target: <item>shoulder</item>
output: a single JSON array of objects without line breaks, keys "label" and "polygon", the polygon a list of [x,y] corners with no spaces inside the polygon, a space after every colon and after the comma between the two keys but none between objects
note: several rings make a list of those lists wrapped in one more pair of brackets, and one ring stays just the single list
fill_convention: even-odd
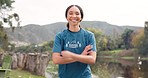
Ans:
[{"label": "shoulder", "polygon": [[57,37],[61,37],[66,34],[68,30],[66,29],[62,30],[62,31],[57,33],[56,35]]}]

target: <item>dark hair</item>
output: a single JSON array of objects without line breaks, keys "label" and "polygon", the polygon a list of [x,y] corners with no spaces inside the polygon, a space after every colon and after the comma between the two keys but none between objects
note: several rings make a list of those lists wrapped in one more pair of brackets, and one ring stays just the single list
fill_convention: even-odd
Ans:
[{"label": "dark hair", "polygon": [[[71,5],[66,9],[65,16],[67,19],[67,14],[69,9],[74,6],[76,6],[80,11],[81,16],[81,20],[79,21],[82,21],[83,17],[84,16],[83,11],[81,7],[77,5]],[[69,23],[67,23],[67,27],[69,28]]]}]

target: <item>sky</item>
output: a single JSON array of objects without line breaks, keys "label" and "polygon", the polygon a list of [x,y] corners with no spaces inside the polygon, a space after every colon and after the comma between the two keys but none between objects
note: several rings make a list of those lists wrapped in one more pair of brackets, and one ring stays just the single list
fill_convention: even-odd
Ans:
[{"label": "sky", "polygon": [[23,26],[29,24],[35,24],[44,25],[53,23],[58,22],[67,22],[66,18],[65,17],[65,11],[68,6],[74,4],[81,6],[84,12],[84,16],[83,21],[102,21],[106,22],[110,24],[122,26],[124,25],[135,26],[139,26],[144,27],[144,22],[147,21],[148,21],[148,0],[15,0],[15,3],[13,3],[13,7],[14,7],[13,11],[19,14],[21,21],[21,26]]}]

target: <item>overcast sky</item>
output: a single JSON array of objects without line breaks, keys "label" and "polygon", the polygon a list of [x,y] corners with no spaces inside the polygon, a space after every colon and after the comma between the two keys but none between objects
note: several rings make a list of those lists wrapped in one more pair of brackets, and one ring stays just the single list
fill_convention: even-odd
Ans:
[{"label": "overcast sky", "polygon": [[141,26],[143,27],[144,25],[144,21],[148,21],[148,0],[15,0],[15,2],[13,5],[15,8],[12,10],[19,14],[20,18],[22,22],[21,23],[22,26],[29,24],[37,24],[42,25],[49,24],[57,22],[64,22],[68,21],[65,18],[65,11],[68,6],[72,4],[76,4],[82,7],[82,8],[84,12],[84,17],[83,21],[103,21],[107,22],[111,24],[118,25],[122,26],[122,25]]}]

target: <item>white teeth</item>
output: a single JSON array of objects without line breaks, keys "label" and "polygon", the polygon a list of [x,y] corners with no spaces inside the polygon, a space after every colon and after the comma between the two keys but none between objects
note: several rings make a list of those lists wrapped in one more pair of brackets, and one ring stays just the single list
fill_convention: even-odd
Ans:
[{"label": "white teeth", "polygon": [[78,20],[72,20],[72,22],[76,22]]}]

